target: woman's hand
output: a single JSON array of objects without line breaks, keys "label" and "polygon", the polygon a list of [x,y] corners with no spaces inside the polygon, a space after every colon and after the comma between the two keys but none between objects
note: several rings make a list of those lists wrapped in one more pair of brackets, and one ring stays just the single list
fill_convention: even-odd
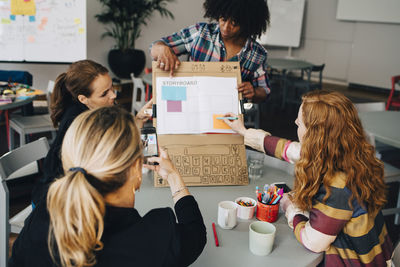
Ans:
[{"label": "woman's hand", "polygon": [[144,164],[143,166],[148,169],[156,171],[163,179],[168,179],[169,174],[176,173],[178,173],[175,167],[172,163],[166,151],[161,148],[160,149],[160,156],[158,157],[152,157],[147,159],[148,162],[156,162],[159,164],[157,165],[152,165]]},{"label": "woman's hand", "polygon": [[228,113],[223,116],[225,117],[238,117],[238,119],[237,120],[233,120],[225,119],[223,121],[236,132],[243,136],[244,136],[246,129],[245,127],[242,119],[241,116],[237,116],[236,114],[232,113]]},{"label": "woman's hand", "polygon": [[151,54],[154,60],[157,61],[157,67],[165,71],[170,71],[170,76],[173,76],[173,72],[179,67],[180,63],[179,59],[178,58],[169,46],[168,46],[162,42],[157,42],[152,46],[151,50]]},{"label": "woman's hand", "polygon": [[253,99],[253,98],[255,94],[255,90],[253,86],[250,82],[242,82],[238,87],[239,94],[240,93],[242,93],[242,96],[248,99]]},{"label": "woman's hand", "polygon": [[289,195],[288,193],[284,193],[282,199],[280,201],[280,205],[283,211],[286,212],[286,211],[288,207],[288,206],[292,204],[291,200],[289,199]]},{"label": "woman's hand", "polygon": [[153,99],[152,99],[144,105],[137,114],[135,118],[136,118],[136,121],[139,128],[142,128],[144,123],[152,117],[151,113],[148,113],[147,111],[148,109],[152,109],[153,101]]}]

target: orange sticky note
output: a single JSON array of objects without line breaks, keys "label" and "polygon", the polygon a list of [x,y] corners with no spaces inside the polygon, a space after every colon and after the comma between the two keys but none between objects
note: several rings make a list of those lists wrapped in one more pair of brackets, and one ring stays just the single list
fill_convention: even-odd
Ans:
[{"label": "orange sticky note", "polygon": [[223,114],[213,114],[213,128],[216,129],[232,129],[222,120],[218,120],[217,117],[222,117],[225,115]]}]

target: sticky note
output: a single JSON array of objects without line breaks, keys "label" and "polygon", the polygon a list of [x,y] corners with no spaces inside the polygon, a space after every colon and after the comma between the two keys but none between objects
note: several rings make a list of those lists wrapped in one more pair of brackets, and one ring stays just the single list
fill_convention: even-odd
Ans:
[{"label": "sticky note", "polygon": [[29,21],[31,22],[35,22],[36,18],[35,20],[35,16],[29,16]]},{"label": "sticky note", "polygon": [[162,89],[162,100],[185,101],[187,99],[186,92],[186,87],[180,86],[162,86],[161,91]]},{"label": "sticky note", "polygon": [[223,114],[213,114],[213,129],[232,129],[222,120],[218,120],[217,117],[222,117],[225,115]]},{"label": "sticky note", "polygon": [[74,21],[75,24],[80,24],[81,22],[80,18],[75,18]]},{"label": "sticky note", "polygon": [[78,31],[79,34],[83,34],[85,32],[84,28],[79,28]]},{"label": "sticky note", "polygon": [[174,101],[168,100],[167,103],[167,112],[182,112],[182,101]]},{"label": "sticky note", "polygon": [[10,24],[11,22],[11,20],[10,19],[2,18],[1,20],[1,24]]},{"label": "sticky note", "polygon": [[30,43],[34,43],[35,41],[35,37],[33,35],[29,35],[27,38],[27,41]]},{"label": "sticky note", "polygon": [[15,21],[16,20],[16,16],[14,15],[10,15],[10,19],[11,21]]},{"label": "sticky note", "polygon": [[11,14],[14,15],[25,15],[32,16],[36,15],[36,6],[34,1],[15,0],[11,0]]},{"label": "sticky note", "polygon": [[46,17],[42,17],[41,22],[42,25],[46,25],[48,21],[48,18]]}]

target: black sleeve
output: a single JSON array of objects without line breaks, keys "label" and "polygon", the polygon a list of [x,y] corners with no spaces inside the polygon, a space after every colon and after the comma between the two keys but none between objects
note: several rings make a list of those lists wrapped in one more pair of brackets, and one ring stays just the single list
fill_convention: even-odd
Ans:
[{"label": "black sleeve", "polygon": [[182,198],[175,204],[175,212],[179,223],[176,226],[178,257],[179,266],[188,266],[196,260],[202,252],[206,243],[206,228],[198,205],[193,196],[189,195]]}]

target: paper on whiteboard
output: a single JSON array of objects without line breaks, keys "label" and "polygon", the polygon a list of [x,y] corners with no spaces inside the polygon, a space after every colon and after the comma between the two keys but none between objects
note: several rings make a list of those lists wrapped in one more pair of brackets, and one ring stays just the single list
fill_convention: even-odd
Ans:
[{"label": "paper on whiteboard", "polygon": [[238,101],[237,78],[228,77],[215,77],[204,76],[200,77],[156,77],[157,113],[157,134],[187,134],[214,133],[233,133],[232,129],[215,129],[213,123],[213,115],[217,114],[221,115],[230,112],[238,114]]}]

